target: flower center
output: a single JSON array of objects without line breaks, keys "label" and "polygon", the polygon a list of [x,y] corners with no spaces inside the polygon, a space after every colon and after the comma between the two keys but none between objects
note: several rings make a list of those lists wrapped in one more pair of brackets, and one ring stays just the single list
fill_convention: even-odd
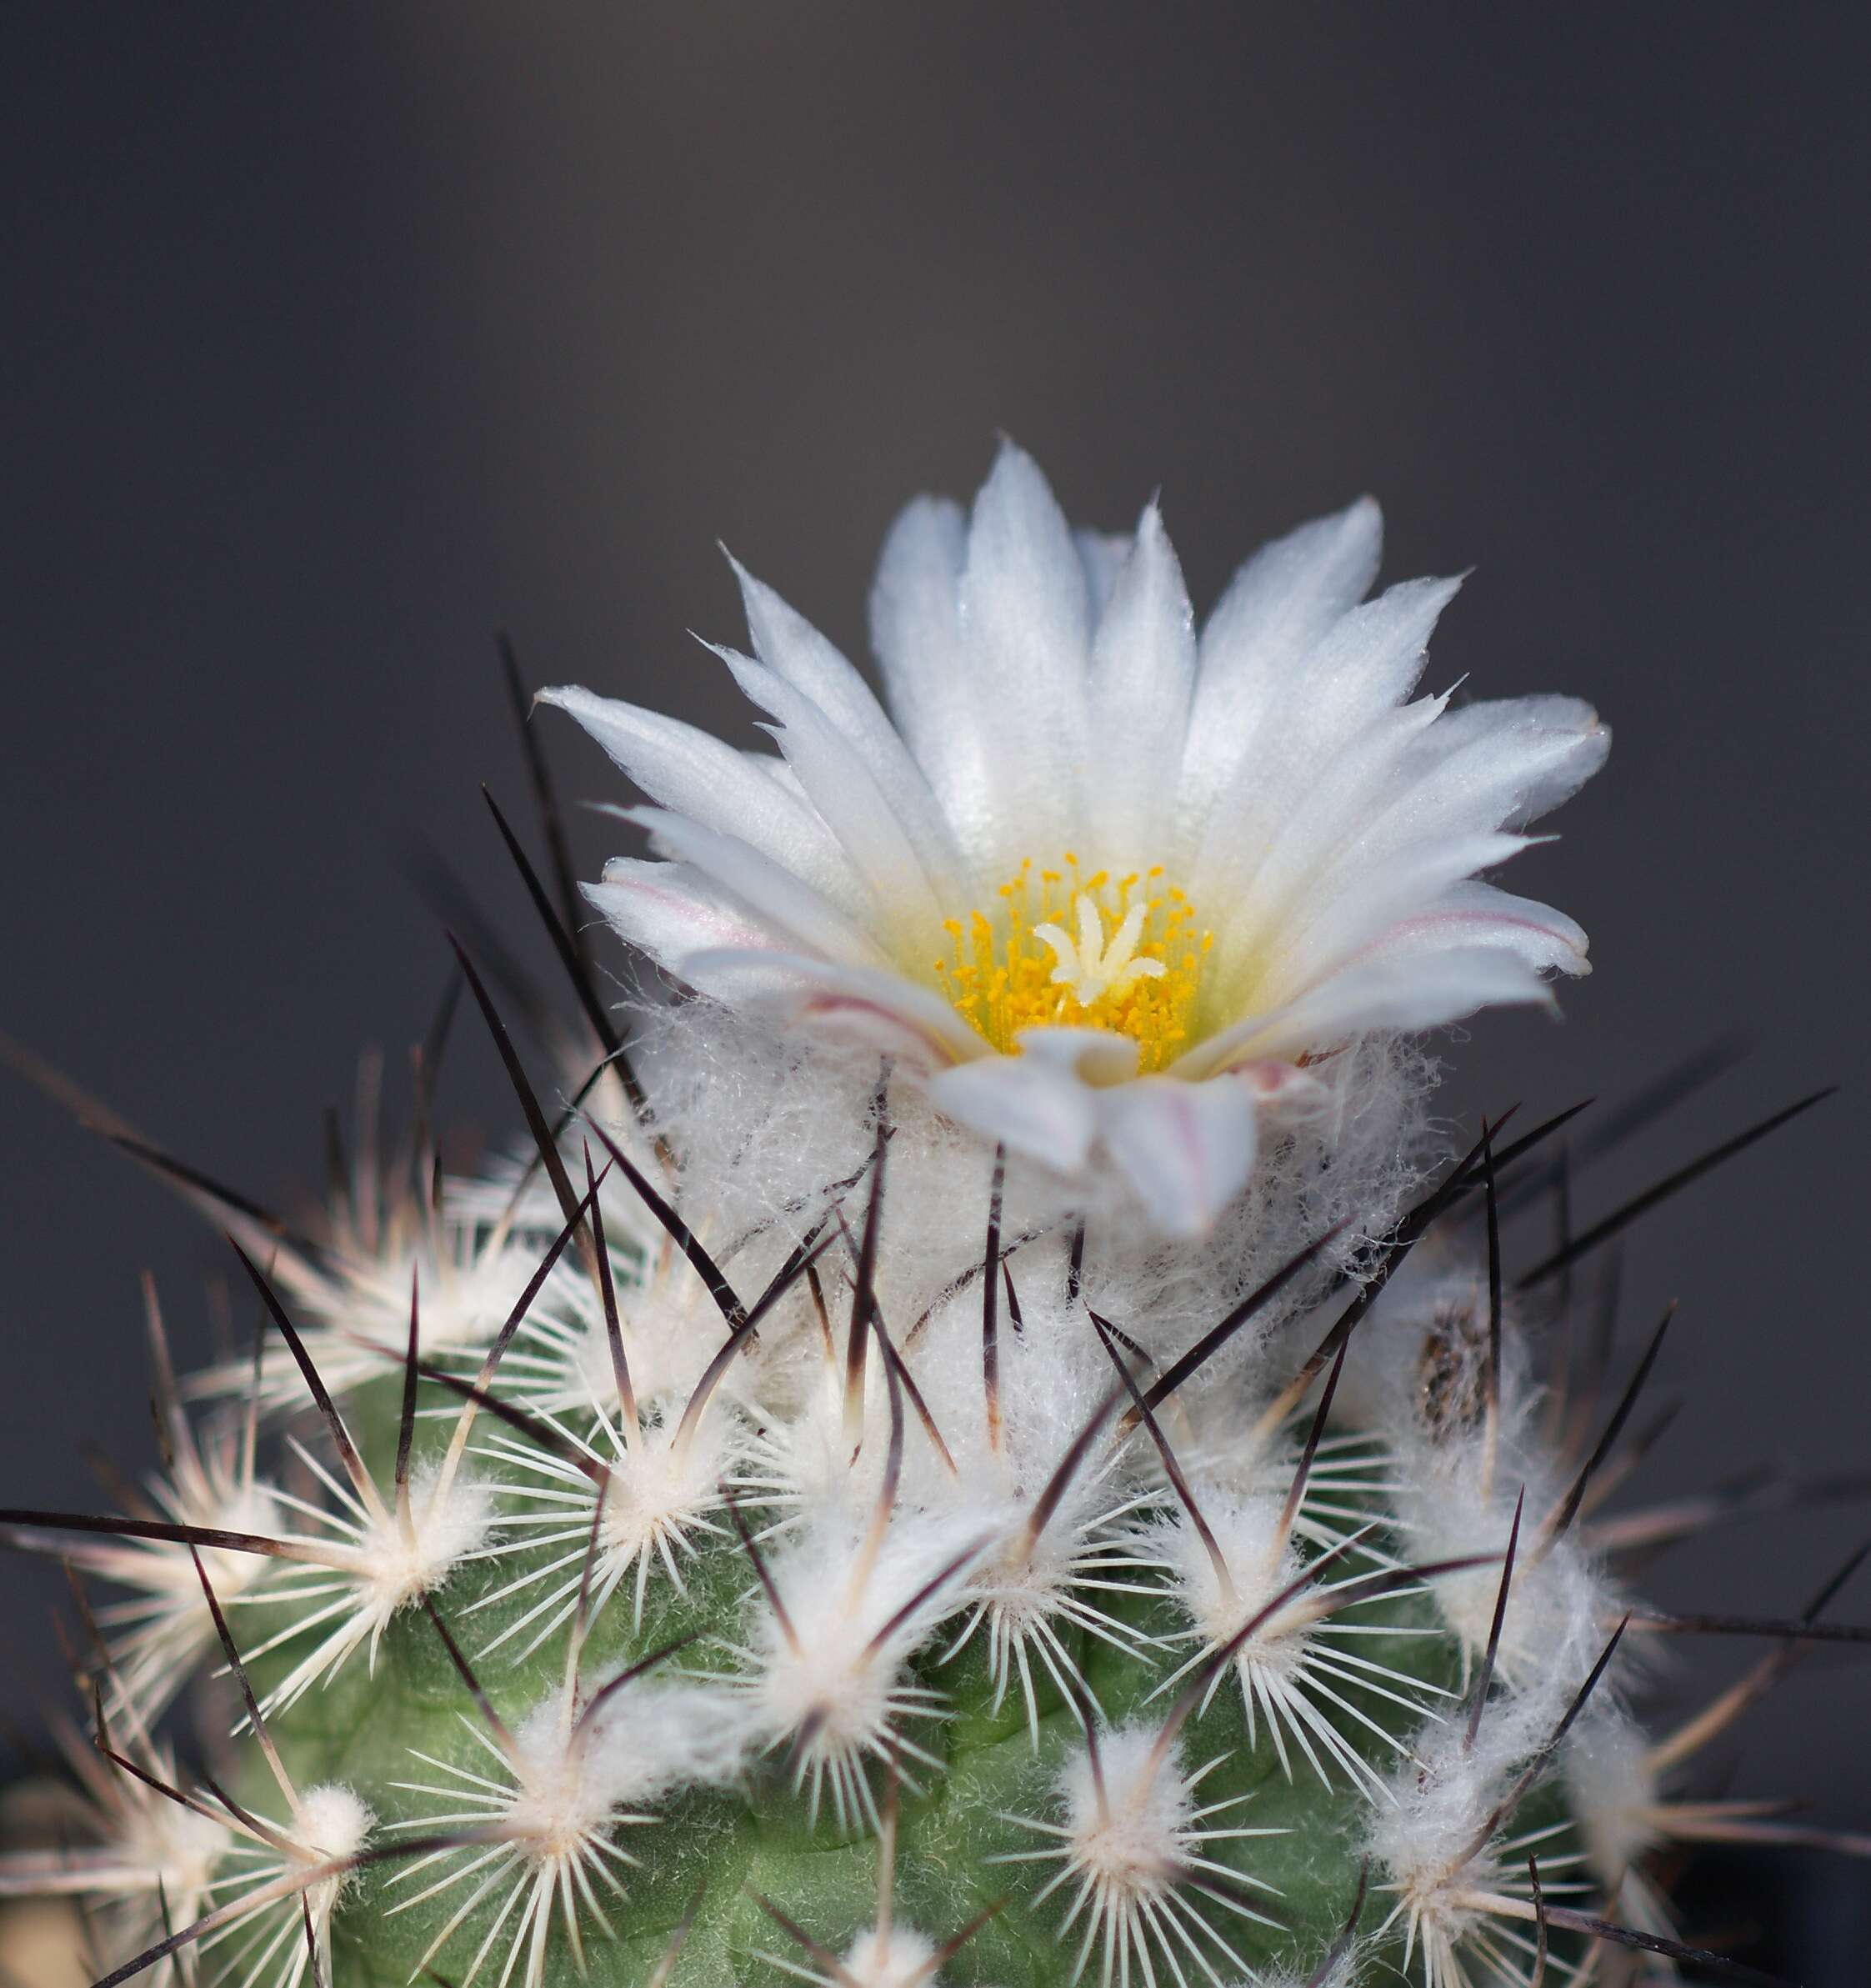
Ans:
[{"label": "flower center", "polygon": [[1183,1053],[1201,970],[1213,934],[1198,929],[1194,911],[1180,889],[1165,882],[1161,866],[1114,879],[1104,870],[1081,877],[1077,857],[1068,851],[1060,869],[1035,870],[1030,859],[998,890],[996,910],[944,921],[949,949],[934,963],[940,985],[958,1011],[983,1039],[1003,1054],[1017,1054],[1018,1032],[1035,1026],[1064,1025],[1103,1029],[1129,1036],[1139,1043],[1141,1070],[1158,1070]]}]

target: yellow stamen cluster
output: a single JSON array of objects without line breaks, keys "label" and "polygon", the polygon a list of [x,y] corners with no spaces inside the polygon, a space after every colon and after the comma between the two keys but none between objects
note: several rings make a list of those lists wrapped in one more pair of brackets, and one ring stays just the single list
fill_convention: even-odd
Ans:
[{"label": "yellow stamen cluster", "polygon": [[[1067,851],[1061,869],[1037,870],[1028,859],[1013,879],[998,887],[995,910],[944,921],[949,949],[933,963],[938,984],[961,1015],[997,1050],[1017,1054],[1019,1031],[1037,1026],[1064,1025],[1103,1029],[1129,1036],[1139,1044],[1141,1071],[1160,1070],[1185,1049],[1203,960],[1213,943],[1213,933],[1198,930],[1194,910],[1179,889],[1165,882],[1162,866],[1113,879],[1106,869],[1081,877],[1077,856]],[[1086,948],[1062,942],[1068,934],[1088,934],[1103,949],[1104,987],[1086,999],[1080,994],[1101,975],[1085,970]],[[1143,914],[1132,945],[1123,946],[1131,914],[1140,908]]]}]

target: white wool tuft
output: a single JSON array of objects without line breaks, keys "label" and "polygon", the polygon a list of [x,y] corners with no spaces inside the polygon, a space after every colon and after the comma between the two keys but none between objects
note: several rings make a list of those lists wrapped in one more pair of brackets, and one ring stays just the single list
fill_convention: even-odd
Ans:
[{"label": "white wool tuft", "polygon": [[[1108,1169],[1073,1181],[1014,1156],[1008,1165],[1003,1238],[1049,1237],[1044,1257],[1062,1268],[1065,1239],[1080,1220],[1088,1234],[1083,1284],[1089,1303],[1155,1351],[1180,1351],[1236,1302],[1339,1222],[1348,1226],[1308,1278],[1297,1279],[1223,1364],[1231,1367],[1318,1293],[1326,1275],[1388,1229],[1438,1155],[1422,1108],[1435,1065],[1408,1039],[1372,1036],[1318,1067],[1316,1093],[1304,1107],[1266,1127],[1249,1186],[1198,1243],[1157,1234]],[[682,1211],[693,1224],[705,1209],[712,1237],[743,1239],[772,1229],[789,1244],[804,1236],[827,1207],[827,1189],[865,1166],[881,1063],[779,1038],[704,998],[643,1004],[637,1017],[646,1045],[640,1061],[658,1122],[683,1155]],[[893,1084],[884,1218],[888,1241],[879,1297],[889,1329],[901,1339],[972,1263],[978,1269],[988,1202],[992,1149],[943,1120],[914,1088]],[[1025,1243],[1009,1259],[1022,1290],[1043,1273]],[[847,1219],[858,1227],[868,1181],[850,1191]]]},{"label": "white wool tuft", "polygon": [[1593,1708],[1568,1737],[1563,1755],[1563,1778],[1592,1869],[1603,1884],[1614,1889],[1663,1837],[1654,1815],[1661,1799],[1648,1738],[1634,1721],[1613,1710]]},{"label": "white wool tuft", "polygon": [[333,1782],[312,1787],[301,1796],[294,1820],[294,1837],[305,1848],[317,1851],[325,1860],[335,1861],[350,1859],[366,1845],[376,1820],[369,1806],[348,1786]]},{"label": "white wool tuft", "polygon": [[918,1764],[934,1766],[933,1756],[901,1730],[904,1721],[928,1717],[942,1709],[936,1694],[904,1681],[905,1662],[956,1604],[956,1581],[981,1544],[964,1537],[954,1523],[911,1517],[892,1519],[883,1530],[855,1540],[843,1522],[810,1529],[789,1539],[766,1568],[773,1594],[757,1608],[752,1641],[737,1651],[742,1667],[733,1681],[750,1699],[753,1724],[764,1745],[793,1742],[798,1781],[810,1783],[814,1814],[827,1785],[842,1820],[855,1811],[876,1815],[864,1762],[898,1763],[912,1786]]},{"label": "white wool tuft", "polygon": [[933,1942],[910,1928],[894,1926],[866,1930],[853,1943],[843,1958],[843,1973],[856,1988],[918,1988],[932,1979],[931,1962],[936,1951]]},{"label": "white wool tuft", "polygon": [[650,1801],[684,1786],[724,1785],[733,1781],[759,1740],[744,1697],[716,1685],[669,1680],[628,1687],[596,1714],[589,1746],[618,1800]]}]

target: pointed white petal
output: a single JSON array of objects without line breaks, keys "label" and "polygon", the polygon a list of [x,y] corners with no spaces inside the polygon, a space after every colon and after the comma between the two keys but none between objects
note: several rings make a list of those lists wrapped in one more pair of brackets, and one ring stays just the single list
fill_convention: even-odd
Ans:
[{"label": "pointed white petal", "polygon": [[1046,481],[1031,458],[1009,443],[1003,446],[973,509],[960,593],[960,627],[974,689],[988,712],[983,734],[990,771],[993,811],[988,852],[993,866],[1009,874],[1026,854],[1047,858],[1072,844],[1078,772],[1083,758],[1088,624],[1087,588],[1077,548]]},{"label": "pointed white petal", "polygon": [[1254,742],[1264,712],[1285,675],[1340,616],[1362,598],[1375,576],[1381,551],[1382,520],[1377,504],[1367,497],[1337,514],[1314,521],[1258,551],[1236,573],[1203,630],[1181,799],[1189,824],[1198,824],[1242,755]]},{"label": "pointed white petal", "polygon": [[1194,1236],[1204,1233],[1246,1184],[1255,1156],[1257,1099],[1253,1087],[1231,1074],[1191,1084],[1172,1077],[1148,1077],[1098,1094],[1100,1127],[1106,1150],[1132,1184],[1159,1229],[1172,1235]]},{"label": "pointed white petal", "polygon": [[[1219,864],[1199,878],[1202,904],[1229,904],[1228,920],[1209,969],[1217,989],[1259,963],[1257,1003],[1289,992],[1353,953],[1364,953],[1389,927],[1425,913],[1460,878],[1512,854],[1516,844],[1493,833],[1503,823],[1520,824],[1563,798],[1603,762],[1608,735],[1589,707],[1571,699],[1538,698],[1473,706],[1437,718],[1441,700],[1428,699],[1383,718],[1338,759],[1296,809],[1230,898],[1231,879]],[[1569,949],[1582,959],[1583,934],[1563,920],[1577,944]],[[1277,954],[1281,970],[1269,983],[1263,969]],[[1449,943],[1476,943],[1457,932],[1450,930]]]},{"label": "pointed white petal", "polygon": [[1610,733],[1589,704],[1568,697],[1541,695],[1476,703],[1450,712],[1423,741],[1402,774],[1413,789],[1395,804],[1414,817],[1428,817],[1432,807],[1467,825],[1522,827],[1568,799],[1603,764],[1610,747]]},{"label": "pointed white petal", "polygon": [[960,633],[958,594],[966,550],[966,524],[960,507],[948,500],[921,497],[905,508],[893,525],[883,550],[870,599],[871,637],[890,711],[958,837],[967,847],[980,844],[992,815],[986,735],[993,713],[971,675]]},{"label": "pointed white petal", "polygon": [[883,968],[885,957],[868,935],[818,893],[738,838],[723,834],[667,810],[639,807],[628,811],[628,819],[651,833],[658,845],[713,881],[729,901],[745,907],[752,922],[774,931],[783,949],[807,952],[841,964]]},{"label": "pointed white petal", "polygon": [[[1374,941],[1386,925],[1418,915],[1443,888],[1513,854],[1508,839],[1494,835],[1503,824],[1520,824],[1560,800],[1603,763],[1609,734],[1588,707],[1572,699],[1539,698],[1473,706],[1446,715],[1403,745],[1370,784],[1374,805],[1361,818],[1333,824],[1338,847],[1307,850],[1301,841],[1282,841],[1283,878],[1270,878],[1243,905],[1241,931],[1279,930],[1291,958],[1308,974]],[[1238,945],[1223,945],[1219,971],[1233,970]],[[1466,847],[1476,854],[1466,871],[1456,854]],[[1363,744],[1342,758],[1351,762],[1363,756]],[[1303,809],[1295,837],[1307,826]]]},{"label": "pointed white petal", "polygon": [[[1324,879],[1350,852],[1363,851],[1368,821],[1385,809],[1399,782],[1399,771],[1417,738],[1436,721],[1446,699],[1433,697],[1381,715],[1357,741],[1334,760],[1257,852],[1251,844],[1237,852],[1241,859],[1208,970],[1219,981],[1267,949],[1265,934],[1278,932],[1299,908],[1319,900]],[[1227,883],[1217,879],[1213,888],[1227,889]]]},{"label": "pointed white petal", "polygon": [[603,883],[583,885],[583,895],[623,939],[679,978],[687,979],[681,964],[690,954],[712,949],[757,949],[779,946],[778,935],[717,889],[700,872],[684,864],[615,858],[606,867]]},{"label": "pointed white petal", "polygon": [[1503,834],[1478,834],[1412,845],[1366,868],[1348,870],[1338,889],[1322,888],[1313,903],[1283,924],[1263,983],[1270,999],[1286,999],[1342,967],[1368,954],[1398,924],[1418,915],[1456,884],[1508,860],[1526,846],[1528,838]]},{"label": "pointed white petal", "polygon": [[1428,636],[1460,581],[1419,580],[1401,583],[1341,618],[1311,653],[1288,669],[1280,694],[1268,704],[1263,738],[1243,754],[1217,798],[1203,829],[1188,887],[1199,901],[1229,902],[1240,894],[1257,856],[1338,756],[1410,693],[1423,667]]},{"label": "pointed white petal", "polygon": [[1338,1045],[1363,1031],[1381,1029],[1414,1033],[1457,1020],[1485,1005],[1517,1004],[1553,1004],[1550,990],[1535,970],[1508,949],[1475,946],[1354,963],[1316,985],[1278,1011],[1244,1021],[1203,1043],[1174,1067],[1175,1074],[1191,1077],[1209,1074],[1246,1060],[1297,1056]]},{"label": "pointed white petal", "polygon": [[1143,513],[1133,543],[1118,573],[1093,643],[1088,688],[1089,724],[1084,819],[1102,824],[1098,860],[1129,867],[1162,856],[1162,827],[1173,800],[1187,729],[1196,656],[1193,617],[1182,573],[1154,503]]},{"label": "pointed white petal", "polygon": [[814,626],[729,556],[741,591],[751,634],[758,658],[812,701],[877,774],[881,786],[924,852],[939,851],[942,869],[951,872],[957,864],[953,835],[924,775],[870,689],[848,659]]},{"label": "pointed white petal", "polygon": [[874,901],[868,921],[890,941],[932,943],[940,929],[943,909],[933,879],[946,879],[940,851],[918,847],[912,829],[894,808],[882,782],[883,771],[868,762],[858,745],[838,731],[815,703],[766,666],[724,648],[718,650],[748,698],[779,721],[778,742],[816,812],[829,827],[849,863],[868,885]]},{"label": "pointed white petal", "polygon": [[575,686],[541,690],[538,701],[563,709],[585,729],[619,767],[654,802],[721,831],[738,834],[849,911],[862,909],[863,887],[823,820],[763,772],[755,759],[693,727],[623,701],[603,699]]}]

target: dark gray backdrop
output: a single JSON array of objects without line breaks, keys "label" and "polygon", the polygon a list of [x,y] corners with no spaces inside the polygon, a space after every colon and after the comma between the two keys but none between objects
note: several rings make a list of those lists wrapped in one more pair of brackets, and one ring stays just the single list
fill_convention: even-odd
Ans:
[{"label": "dark gray backdrop", "polygon": [[[1489,694],[1564,688],[1596,699],[1619,734],[1611,767],[1514,879],[1580,915],[1599,964],[1562,1025],[1495,1017],[1458,1054],[1464,1107],[1618,1094],[1722,1029],[1753,1031],[1752,1060],[1582,1194],[1592,1213],[1673,1158],[1822,1080],[1846,1094],[1651,1225],[1632,1265],[1629,1340],[1672,1293],[1683,1307],[1659,1390],[1693,1397],[1644,1478],[1660,1491],[1767,1461],[1864,1465],[1871,1377],[1862,1304],[1868,447],[1866,38],[1858,10],[1767,8],[517,7],[13,7],[0,63],[3,303],[5,974],[0,1021],[178,1150],[277,1200],[313,1176],[319,1108],[344,1090],[361,1042],[407,1043],[443,979],[443,953],[398,865],[418,834],[512,899],[474,784],[521,796],[489,637],[510,624],[534,679],[576,679],[712,722],[742,723],[717,668],[683,632],[738,633],[718,537],[854,650],[871,558],[895,505],[917,488],[973,488],[1003,428],[1037,452],[1076,515],[1118,527],[1157,486],[1200,602],[1259,538],[1371,488],[1389,507],[1392,577],[1475,565],[1430,673]],[[134,1275],[153,1265],[192,1347],[216,1247],[158,1190],[15,1085],[2,1091],[0,1500],[87,1501],[78,1435],[127,1462],[149,1454]],[[1818,1661],[1748,1723],[1746,1785],[1863,1822],[1871,1806],[1871,1720],[1864,1670]],[[1653,1584],[1666,1603],[1788,1610],[1850,1545],[1863,1511],[1769,1520],[1675,1555]],[[57,1683],[44,1577],[9,1566],[0,1641],[9,1712]],[[473,1043],[451,1074],[455,1121],[504,1124],[497,1074]],[[553,747],[574,792],[614,795],[603,764],[560,724]],[[1697,1679],[1732,1675],[1750,1646],[1695,1651]]]}]

